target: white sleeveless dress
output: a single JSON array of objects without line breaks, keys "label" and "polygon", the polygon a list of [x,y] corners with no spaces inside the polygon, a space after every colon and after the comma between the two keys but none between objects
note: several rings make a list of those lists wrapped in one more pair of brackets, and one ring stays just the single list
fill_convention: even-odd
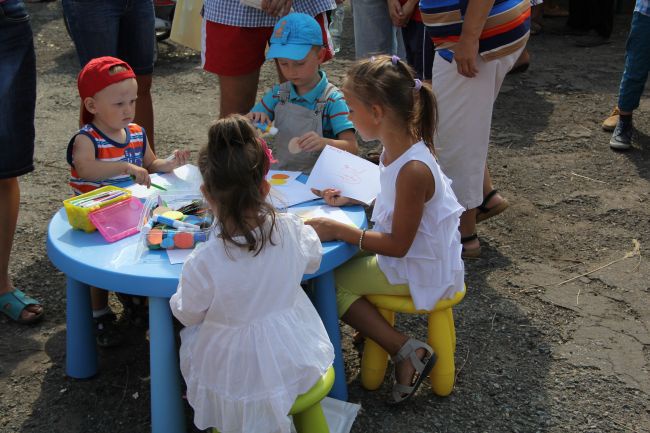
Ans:
[{"label": "white sleeveless dress", "polygon": [[373,230],[385,233],[391,233],[396,192],[396,182],[401,168],[407,163],[414,160],[420,161],[428,166],[435,180],[435,194],[425,205],[421,221],[412,245],[406,255],[401,258],[377,255],[378,265],[391,284],[408,284],[416,309],[431,310],[440,299],[451,298],[458,292],[464,290],[464,265],[462,260],[459,228],[459,219],[464,209],[458,202],[451,188],[451,182],[442,172],[438,164],[426,145],[421,140],[387,166],[383,166],[383,153],[379,163],[381,190],[377,197],[371,219],[375,224]]},{"label": "white sleeveless dress", "polygon": [[200,428],[217,427],[221,433],[289,433],[291,423],[287,415],[297,396],[309,390],[332,364],[334,357],[333,348],[319,316],[300,285],[303,274],[315,272],[320,265],[322,249],[317,233],[294,214],[277,214],[273,245],[269,244],[256,256],[241,248],[229,248],[227,253],[222,240],[215,235],[194,251],[185,263],[177,291],[170,300],[171,312],[187,327],[181,331],[180,367],[187,386],[187,398],[194,410],[194,424]]}]

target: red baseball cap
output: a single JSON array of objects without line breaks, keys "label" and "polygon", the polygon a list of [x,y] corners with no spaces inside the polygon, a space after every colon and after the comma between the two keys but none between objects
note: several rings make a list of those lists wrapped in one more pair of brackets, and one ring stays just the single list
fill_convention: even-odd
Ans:
[{"label": "red baseball cap", "polygon": [[[97,93],[110,85],[117,83],[130,78],[137,78],[131,67],[125,62],[117,58],[108,56],[103,57],[95,58],[89,61],[80,72],[78,76],[78,88],[83,107],[82,118],[84,124],[92,122],[94,115],[87,110],[83,101],[88,97],[94,97]],[[126,70],[112,73],[108,72],[115,66],[123,66]]]}]

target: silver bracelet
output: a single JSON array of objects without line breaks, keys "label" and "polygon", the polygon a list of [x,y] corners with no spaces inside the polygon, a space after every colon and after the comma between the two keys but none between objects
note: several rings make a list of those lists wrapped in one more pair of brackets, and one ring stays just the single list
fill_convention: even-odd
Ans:
[{"label": "silver bracelet", "polygon": [[358,247],[360,251],[364,251],[363,246],[362,248],[362,243],[367,229],[363,229],[360,236],[358,243]]}]

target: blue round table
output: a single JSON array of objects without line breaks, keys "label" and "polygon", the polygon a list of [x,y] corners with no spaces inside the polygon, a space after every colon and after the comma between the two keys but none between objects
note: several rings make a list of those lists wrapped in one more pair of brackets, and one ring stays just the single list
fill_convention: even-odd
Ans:
[{"label": "blue round table", "polygon": [[[89,285],[117,292],[149,297],[149,307],[152,432],[185,432],[185,427],[177,349],[174,337],[171,313],[168,300],[176,291],[182,264],[171,265],[164,251],[149,251],[144,255],[138,256],[140,235],[132,236],[110,244],[97,231],[90,234],[71,228],[63,208],[53,216],[48,228],[47,252],[51,261],[67,277],[66,344],[66,373],[73,378],[88,378],[96,374],[98,366],[96,345],[93,330]],[[312,300],[323,321],[335,350],[335,381],[330,396],[342,400],[347,400],[347,389],[342,354],[337,312],[333,270],[351,258],[358,250],[356,246],[342,242],[324,242],[323,247],[324,252],[320,268],[316,273],[304,276],[306,280],[313,279],[315,284]],[[365,213],[361,206],[342,208],[358,227],[365,228],[367,223]],[[302,205],[324,204],[321,200]]]}]

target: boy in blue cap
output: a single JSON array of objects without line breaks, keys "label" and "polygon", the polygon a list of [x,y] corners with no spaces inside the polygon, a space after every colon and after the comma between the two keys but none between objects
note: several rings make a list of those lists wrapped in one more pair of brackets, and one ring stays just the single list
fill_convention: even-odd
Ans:
[{"label": "boy in blue cap", "polygon": [[322,31],[316,20],[307,14],[291,13],[278,21],[274,28],[266,58],[276,59],[282,74],[288,81],[274,86],[251,111],[247,116],[254,122],[266,123],[273,121],[278,132],[274,140],[275,156],[279,161],[271,168],[285,170],[294,170],[309,173],[326,144],[356,154],[358,149],[352,122],[348,119],[349,109],[340,90],[328,81],[325,73],[319,69],[326,52],[323,43]]}]

